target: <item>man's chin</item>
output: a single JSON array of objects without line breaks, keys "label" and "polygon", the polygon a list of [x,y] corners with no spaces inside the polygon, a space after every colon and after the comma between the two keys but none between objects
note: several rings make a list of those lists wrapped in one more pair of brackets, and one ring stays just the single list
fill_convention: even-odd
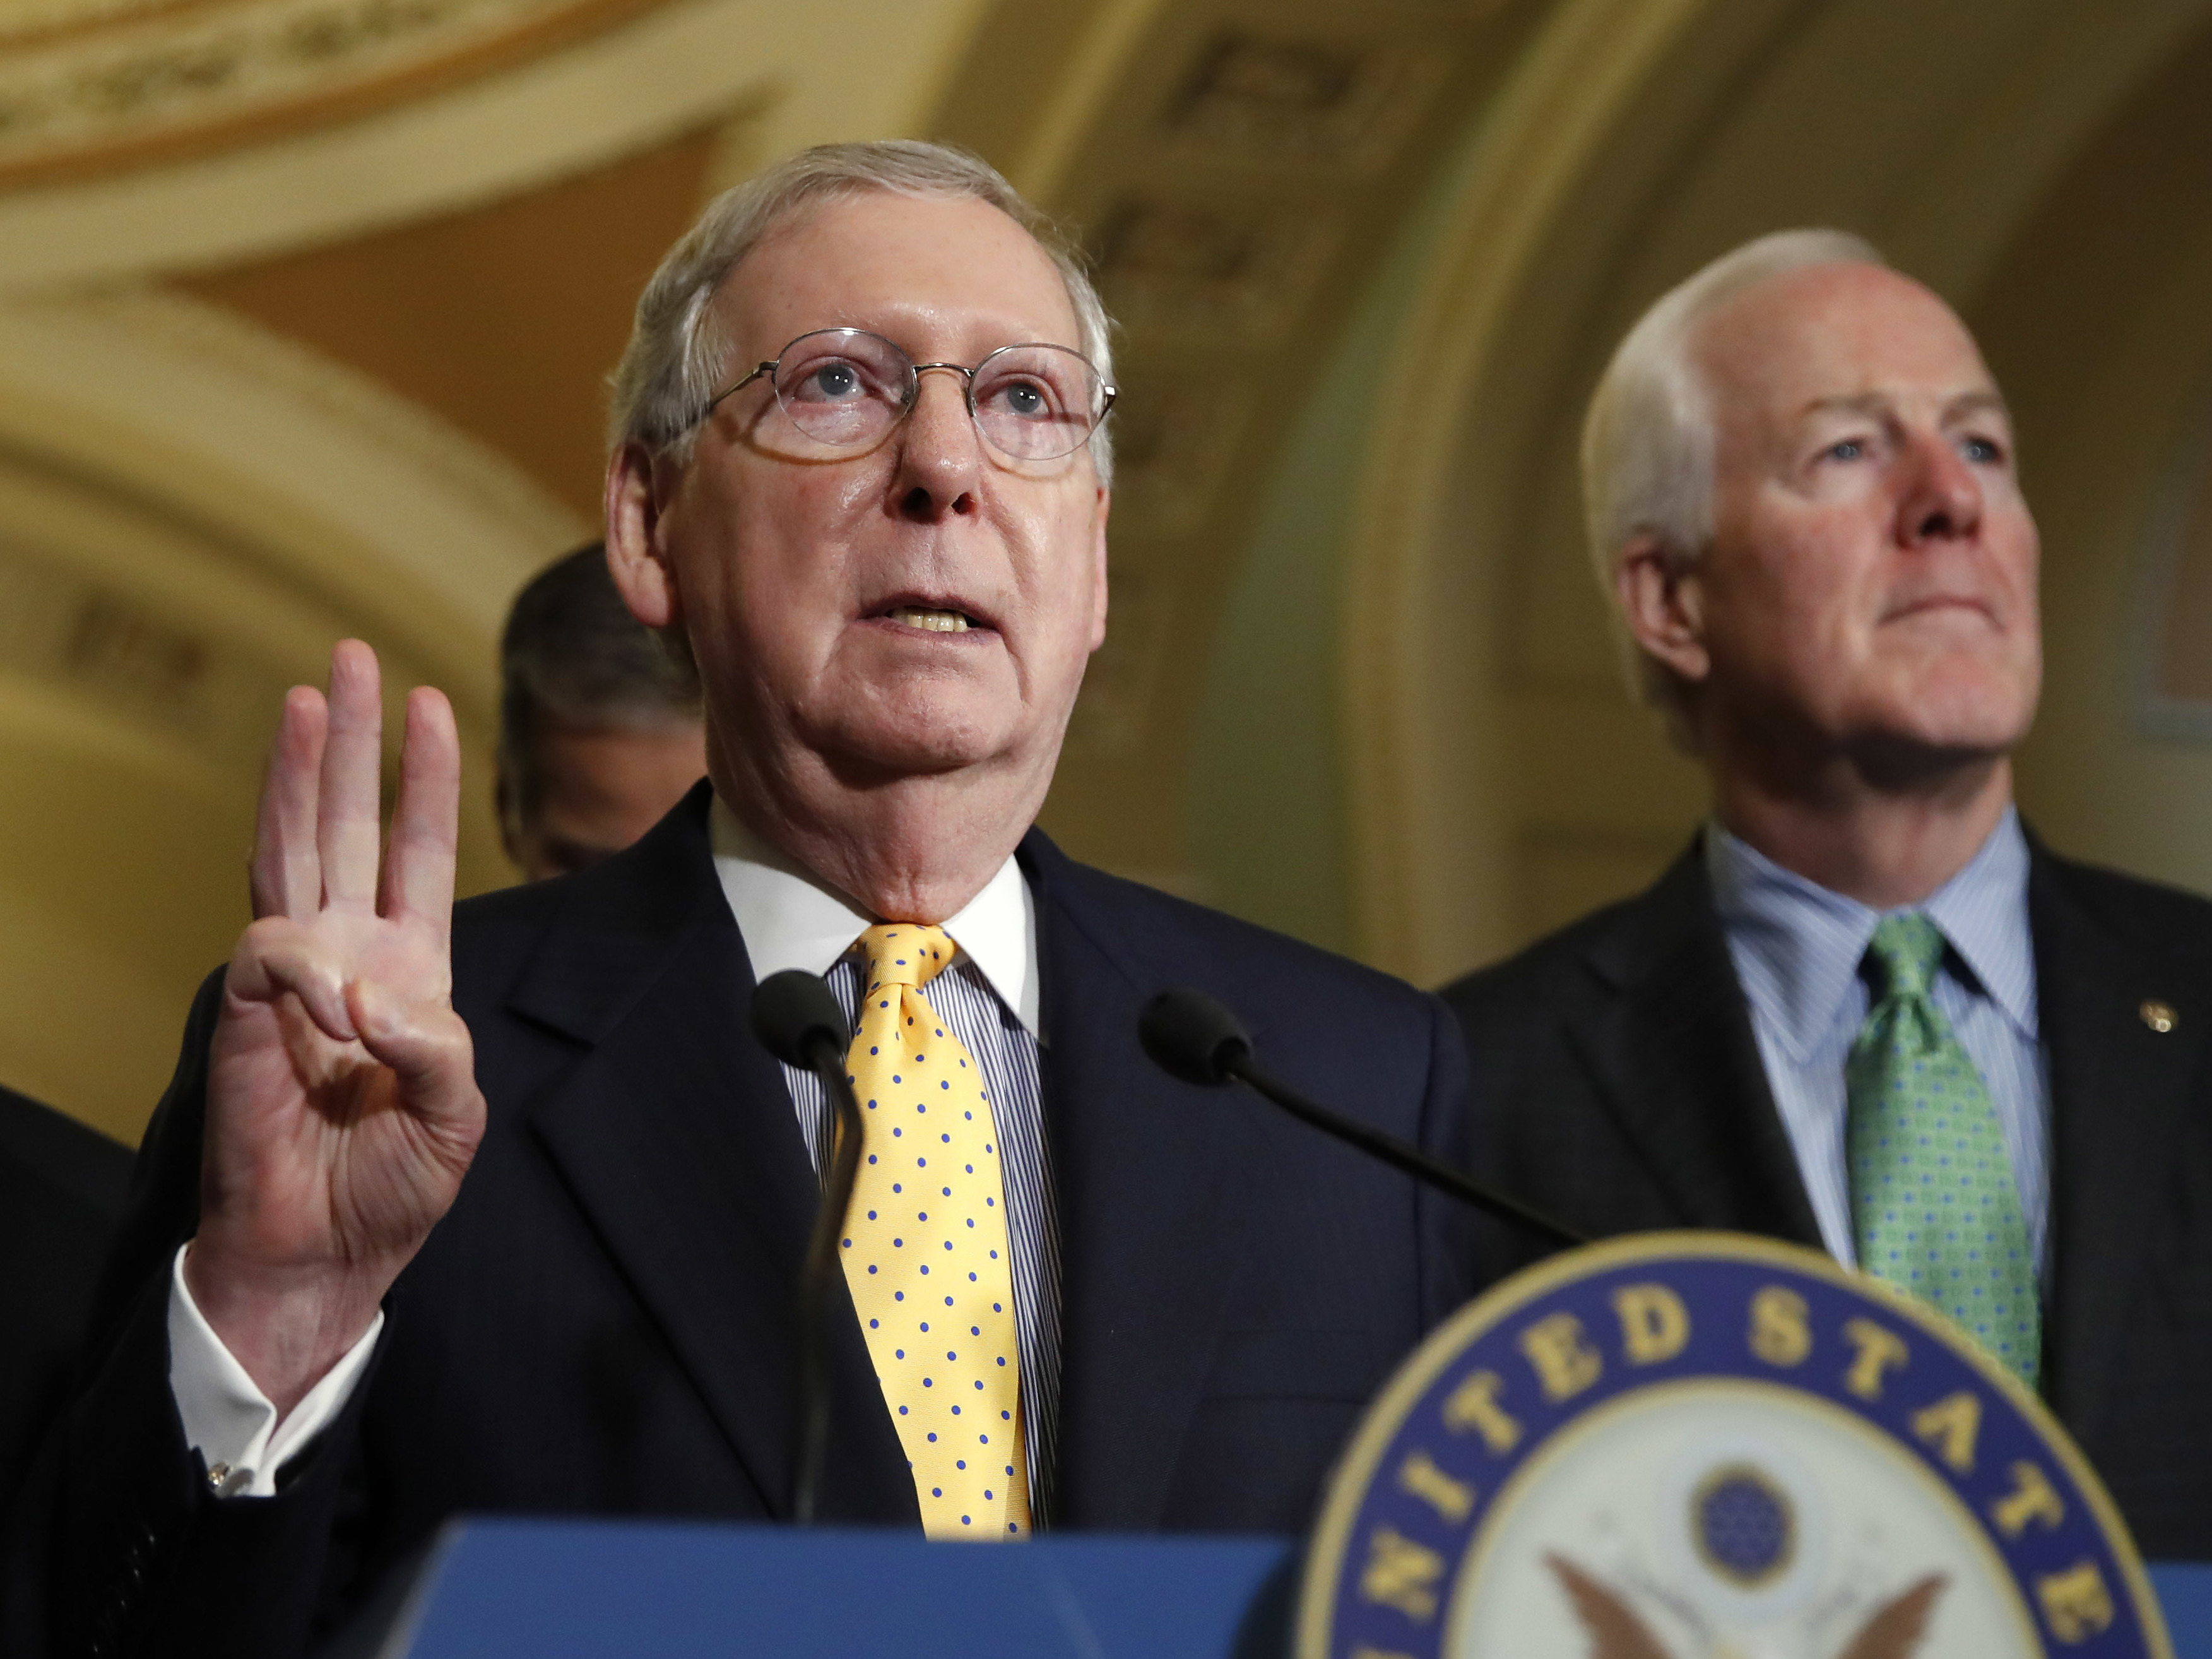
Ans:
[{"label": "man's chin", "polygon": [[969,723],[926,721],[878,723],[838,733],[838,740],[827,749],[838,768],[853,783],[878,783],[911,777],[947,776],[991,764],[1005,756],[1010,747],[1006,733]]},{"label": "man's chin", "polygon": [[1990,711],[1963,711],[1950,717],[1927,717],[1931,711],[1921,711],[1919,718],[1869,723],[1847,744],[1869,780],[1890,789],[1917,790],[1977,773],[2007,757],[2027,735],[2026,720]]},{"label": "man's chin", "polygon": [[1954,662],[1898,676],[1876,688],[1846,725],[1863,739],[1851,747],[1920,753],[1939,765],[1947,756],[1960,763],[2008,753],[2024,740],[2034,718],[2037,680],[2013,668]]}]

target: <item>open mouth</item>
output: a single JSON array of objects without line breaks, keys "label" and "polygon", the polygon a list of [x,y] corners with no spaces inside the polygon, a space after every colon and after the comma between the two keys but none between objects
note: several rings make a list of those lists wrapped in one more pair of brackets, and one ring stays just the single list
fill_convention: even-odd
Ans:
[{"label": "open mouth", "polygon": [[907,626],[930,631],[953,633],[963,632],[984,625],[963,612],[951,609],[898,606],[884,613],[886,619]]},{"label": "open mouth", "polygon": [[1896,607],[1888,618],[1893,620],[1960,612],[1970,613],[1991,622],[1996,619],[1993,607],[1983,600],[1969,595],[1936,595],[1920,598]]}]

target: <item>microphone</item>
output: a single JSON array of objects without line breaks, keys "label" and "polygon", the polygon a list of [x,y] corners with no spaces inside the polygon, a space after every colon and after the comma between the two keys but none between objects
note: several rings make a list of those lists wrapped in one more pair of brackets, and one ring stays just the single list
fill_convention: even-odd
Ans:
[{"label": "microphone", "polygon": [[1163,991],[1147,1001],[1139,1017],[1139,1037],[1146,1054],[1163,1070],[1180,1080],[1208,1088],[1240,1081],[1301,1121],[1366,1152],[1423,1183],[1544,1238],[1556,1247],[1587,1244],[1588,1237],[1507,1194],[1496,1191],[1396,1138],[1314,1102],[1265,1071],[1255,1061],[1251,1037],[1232,1011],[1205,992],[1188,988]]},{"label": "microphone", "polygon": [[793,1470],[793,1515],[798,1525],[813,1524],[827,1442],[830,1403],[825,1351],[826,1305],[840,1272],[839,1243],[857,1174],[864,1131],[861,1113],[844,1066],[851,1038],[842,1015],[823,979],[795,968],[774,974],[757,986],[749,1009],[754,1033],[773,1056],[787,1065],[812,1071],[820,1080],[836,1113],[830,1163],[799,1278],[792,1457]]}]

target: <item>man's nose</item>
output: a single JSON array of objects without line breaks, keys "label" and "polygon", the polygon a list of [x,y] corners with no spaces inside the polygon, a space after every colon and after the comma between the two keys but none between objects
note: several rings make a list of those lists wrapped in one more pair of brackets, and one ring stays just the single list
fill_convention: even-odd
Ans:
[{"label": "man's nose", "polygon": [[1937,433],[1916,434],[1907,447],[1906,473],[1899,504],[1898,537],[1906,545],[1968,536],[1978,530],[1984,505],[1982,480],[1950,438]]},{"label": "man's nose", "polygon": [[967,408],[965,377],[954,369],[932,369],[921,374],[914,405],[902,427],[896,490],[900,512],[911,518],[931,521],[947,514],[963,515],[975,510],[981,441]]}]

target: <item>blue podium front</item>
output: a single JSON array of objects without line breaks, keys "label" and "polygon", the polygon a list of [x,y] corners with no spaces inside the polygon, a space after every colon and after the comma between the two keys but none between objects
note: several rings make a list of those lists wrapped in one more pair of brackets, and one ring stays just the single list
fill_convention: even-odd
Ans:
[{"label": "blue podium front", "polygon": [[1297,1546],[1280,1539],[1173,1540],[1072,1535],[1019,1546],[930,1544],[910,1534],[726,1526],[499,1521],[459,1522],[439,1546],[386,1654],[416,1659],[725,1659],[736,1652],[766,1659],[1243,1659],[1285,1652]]},{"label": "blue podium front", "polygon": [[[1026,1546],[932,1545],[907,1534],[738,1527],[495,1520],[458,1523],[441,1543],[385,1653],[392,1659],[722,1659],[734,1653],[773,1659],[1280,1659],[1288,1652],[1298,1546],[1282,1539],[1048,1537]],[[2212,1566],[2153,1564],[2150,1571],[2170,1623],[2177,1659],[2212,1659]]]}]

